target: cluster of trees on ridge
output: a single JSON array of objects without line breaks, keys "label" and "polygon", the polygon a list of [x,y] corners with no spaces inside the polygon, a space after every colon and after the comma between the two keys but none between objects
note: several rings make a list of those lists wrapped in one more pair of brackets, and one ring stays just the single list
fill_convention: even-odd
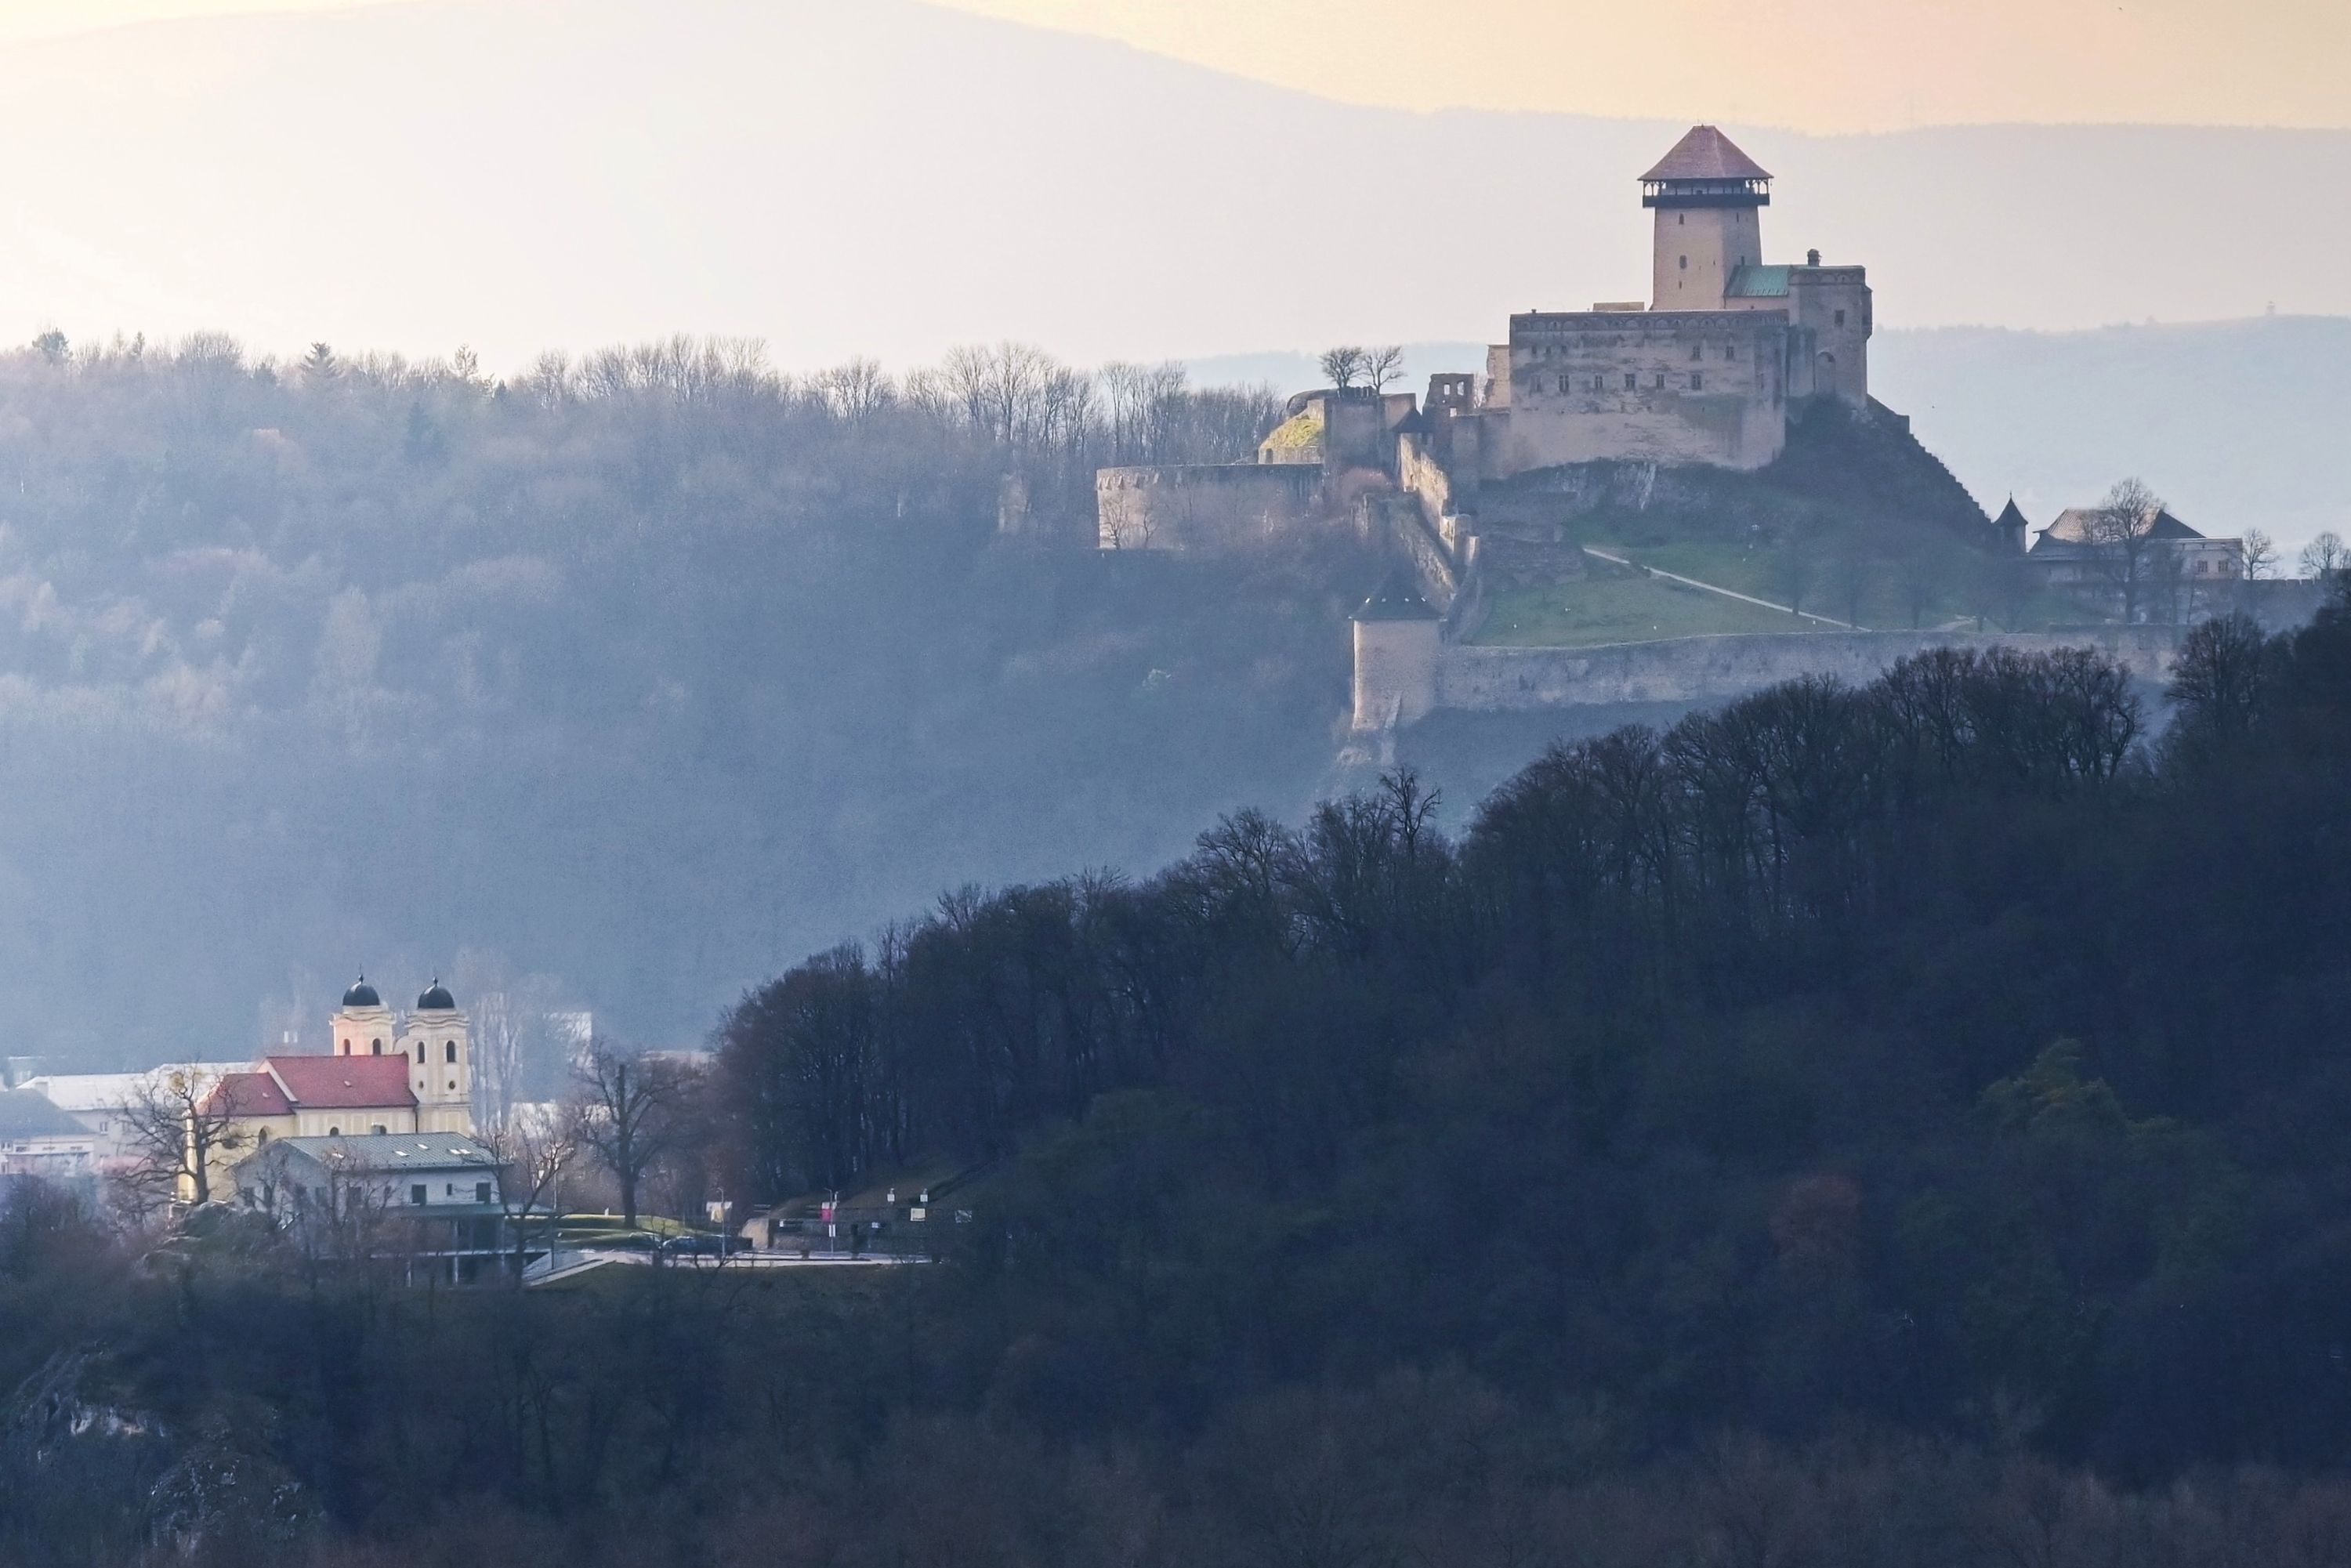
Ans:
[{"label": "cluster of trees on ridge", "polygon": [[[1344,594],[1364,574],[1301,557],[1123,574],[1071,553],[998,547],[1004,476],[1023,477],[1035,528],[1090,529],[1095,464],[1244,458],[1280,412],[1270,392],[1190,388],[1174,365],[1074,370],[1020,344],[958,351],[941,365],[894,376],[864,361],[799,378],[775,373],[751,343],[682,340],[559,357],[496,378],[465,353],[432,362],[317,350],[287,363],[207,334],[173,343],[45,344],[0,356],[0,781],[12,804],[0,868],[76,898],[28,897],[0,920],[0,975],[48,1022],[27,1049],[63,1071],[240,1051],[314,1023],[355,965],[424,977],[474,946],[551,980],[558,1002],[632,1038],[690,1043],[709,1028],[712,1001],[820,941],[926,895],[949,840],[982,875],[1039,874],[1066,853],[1161,859],[1235,799],[1301,800],[1328,757],[1317,726],[1344,700]],[[729,932],[688,935],[681,913],[712,897],[760,913]],[[229,1020],[233,1039],[186,1037],[193,1019]],[[570,845],[624,846],[582,862]]]},{"label": "cluster of trees on ridge", "polygon": [[1676,726],[1557,748],[1497,792],[1457,841],[1409,776],[1320,810],[1299,829],[1237,814],[1165,873],[957,895],[866,951],[827,954],[745,999],[716,1067],[732,1193],[847,1180],[916,1148],[995,1161],[948,1265],[852,1277],[632,1270],[598,1292],[403,1290],[391,1275],[289,1253],[260,1221],[219,1214],[147,1249],[26,1188],[1,1223],[0,1546],[40,1561],[125,1562],[162,1537],[226,1558],[629,1561],[651,1542],[690,1563],[2336,1563],[2346,1534],[2351,1271],[2351,593],[2306,630],[2277,638],[2230,619],[2192,634],[2159,733],[2120,674],[2093,656],[1930,655],[1862,690],[1801,682]]}]

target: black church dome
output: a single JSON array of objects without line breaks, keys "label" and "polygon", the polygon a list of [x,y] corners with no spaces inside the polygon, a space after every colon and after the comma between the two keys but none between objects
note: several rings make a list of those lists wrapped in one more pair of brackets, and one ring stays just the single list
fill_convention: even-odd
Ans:
[{"label": "black church dome", "polygon": [[343,995],[341,1005],[344,1009],[363,1008],[378,1008],[381,1006],[380,996],[361,977]]},{"label": "black church dome", "polygon": [[441,984],[436,977],[430,987],[418,997],[415,1009],[420,1011],[443,1011],[455,1010],[456,1006],[452,993]]}]

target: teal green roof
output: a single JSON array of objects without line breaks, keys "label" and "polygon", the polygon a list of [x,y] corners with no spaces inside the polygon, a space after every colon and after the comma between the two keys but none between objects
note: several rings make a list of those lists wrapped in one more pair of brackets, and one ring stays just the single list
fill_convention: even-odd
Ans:
[{"label": "teal green roof", "polygon": [[1794,268],[1787,265],[1751,265],[1736,268],[1725,287],[1725,298],[1785,298],[1790,292],[1790,277]]}]

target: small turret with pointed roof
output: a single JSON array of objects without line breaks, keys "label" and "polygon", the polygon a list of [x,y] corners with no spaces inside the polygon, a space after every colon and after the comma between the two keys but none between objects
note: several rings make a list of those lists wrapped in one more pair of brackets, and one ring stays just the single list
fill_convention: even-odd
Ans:
[{"label": "small turret with pointed roof", "polygon": [[2031,526],[2011,495],[1992,525],[2003,546],[2017,553],[2023,553],[2028,547]]}]

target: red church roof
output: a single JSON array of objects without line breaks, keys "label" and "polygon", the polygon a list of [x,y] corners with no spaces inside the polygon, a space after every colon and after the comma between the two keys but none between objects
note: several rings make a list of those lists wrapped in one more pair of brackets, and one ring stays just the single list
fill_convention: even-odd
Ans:
[{"label": "red church roof", "polygon": [[296,1109],[413,1108],[417,1103],[409,1082],[409,1063],[405,1056],[272,1056],[265,1059],[265,1067]]},{"label": "red church roof", "polygon": [[265,1071],[225,1073],[206,1098],[204,1111],[206,1115],[225,1114],[243,1117],[287,1115],[293,1108],[277,1081]]},{"label": "red church roof", "polygon": [[1769,180],[1772,177],[1713,125],[1694,125],[1656,166],[1640,177],[1644,182]]}]

